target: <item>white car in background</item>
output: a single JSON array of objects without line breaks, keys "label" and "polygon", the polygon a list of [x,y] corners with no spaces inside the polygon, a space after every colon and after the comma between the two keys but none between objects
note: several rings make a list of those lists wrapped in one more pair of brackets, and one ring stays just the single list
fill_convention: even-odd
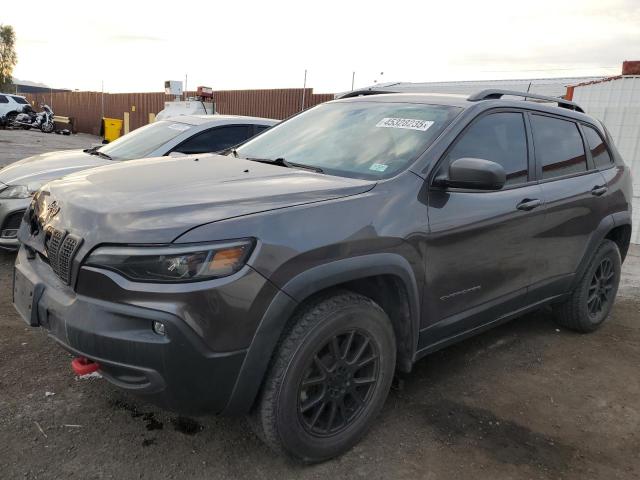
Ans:
[{"label": "white car in background", "polygon": [[220,115],[183,115],[165,120],[157,121],[137,129],[108,144],[82,150],[62,150],[38,155],[20,160],[0,169],[0,252],[17,250],[19,243],[17,239],[17,232],[23,216],[31,201],[33,194],[43,185],[53,180],[78,171],[129,160],[170,155],[183,155],[222,151],[243,142],[276,124],[279,120],[242,116]]},{"label": "white car in background", "polygon": [[17,95],[8,94],[4,93],[0,93],[0,117],[5,117],[11,114],[21,113],[24,106],[29,104],[25,97]]}]

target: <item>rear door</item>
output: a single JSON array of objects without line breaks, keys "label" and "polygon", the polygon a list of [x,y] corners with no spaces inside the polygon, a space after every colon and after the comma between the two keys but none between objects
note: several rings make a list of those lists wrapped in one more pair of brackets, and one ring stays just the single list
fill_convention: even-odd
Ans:
[{"label": "rear door", "polygon": [[445,172],[451,161],[465,156],[494,161],[502,165],[507,173],[507,184],[499,191],[430,187],[428,212],[430,231],[427,249],[425,300],[423,326],[420,341],[422,347],[499,318],[503,314],[521,308],[525,301],[537,250],[537,240],[543,225],[544,208],[541,189],[535,180],[530,137],[527,132],[524,114],[516,110],[506,110],[486,114],[474,120],[455,141],[437,168],[437,174]]},{"label": "rear door", "polygon": [[566,292],[570,287],[574,274],[578,268],[593,234],[606,213],[606,201],[603,197],[606,187],[604,177],[594,166],[591,155],[587,155],[585,138],[579,124],[567,118],[539,113],[530,113],[530,119],[534,144],[537,173],[539,177],[546,208],[543,233],[536,239],[539,250],[537,269],[544,273],[544,277],[537,280],[532,286],[530,295],[533,302]]}]

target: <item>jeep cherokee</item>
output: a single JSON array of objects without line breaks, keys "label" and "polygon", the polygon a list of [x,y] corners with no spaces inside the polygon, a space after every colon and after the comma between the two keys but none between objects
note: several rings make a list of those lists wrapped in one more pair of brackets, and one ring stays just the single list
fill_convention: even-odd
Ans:
[{"label": "jeep cherokee", "polygon": [[547,304],[552,306],[559,324],[582,333],[596,330],[611,312],[630,238],[631,181],[629,172],[602,124],[568,101],[514,92],[484,91],[470,97],[415,94],[350,95],[300,113],[225,155],[135,160],[81,172],[50,183],[37,193],[18,231],[22,245],[15,266],[14,305],[29,325],[45,327],[53,339],[73,354],[76,373],[98,369],[113,384],[168,408],[186,412],[247,413],[260,437],[274,449],[307,462],[324,460],[345,452],[363,436],[382,407],[396,371],[407,372],[424,355]]}]

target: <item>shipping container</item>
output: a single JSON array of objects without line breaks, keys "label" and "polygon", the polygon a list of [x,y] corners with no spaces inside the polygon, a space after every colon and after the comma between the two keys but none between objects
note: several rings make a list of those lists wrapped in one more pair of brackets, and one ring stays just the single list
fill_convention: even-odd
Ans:
[{"label": "shipping container", "polygon": [[603,80],[583,83],[572,86],[573,93],[572,98],[577,103],[589,114],[602,121],[610,132],[617,147],[625,161],[630,167],[634,184],[632,242],[636,244],[640,243],[640,75],[624,75]]}]

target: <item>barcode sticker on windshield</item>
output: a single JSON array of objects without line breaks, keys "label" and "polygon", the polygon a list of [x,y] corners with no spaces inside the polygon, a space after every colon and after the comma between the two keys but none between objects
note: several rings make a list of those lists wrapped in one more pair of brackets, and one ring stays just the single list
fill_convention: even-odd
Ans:
[{"label": "barcode sticker on windshield", "polygon": [[432,121],[415,119],[397,118],[384,118],[376,124],[376,127],[392,128],[409,129],[414,130],[425,131],[431,127],[435,123]]},{"label": "barcode sticker on windshield", "polygon": [[368,168],[371,170],[379,172],[384,172],[388,167],[388,165],[376,163],[374,163]]},{"label": "barcode sticker on windshield", "polygon": [[189,129],[191,127],[188,125],[179,123],[175,123],[170,125],[169,124],[168,128],[180,131],[184,131]]}]

